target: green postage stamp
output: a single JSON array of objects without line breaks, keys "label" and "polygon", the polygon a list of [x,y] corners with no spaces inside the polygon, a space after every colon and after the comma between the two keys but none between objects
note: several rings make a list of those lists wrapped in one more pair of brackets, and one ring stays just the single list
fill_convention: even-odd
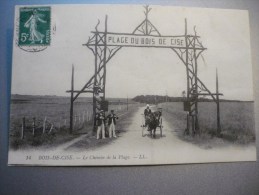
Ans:
[{"label": "green postage stamp", "polygon": [[19,30],[19,36],[18,45],[21,46],[49,46],[50,44],[51,39],[50,35],[51,27],[51,8],[49,7],[23,7],[21,8],[20,9]]}]

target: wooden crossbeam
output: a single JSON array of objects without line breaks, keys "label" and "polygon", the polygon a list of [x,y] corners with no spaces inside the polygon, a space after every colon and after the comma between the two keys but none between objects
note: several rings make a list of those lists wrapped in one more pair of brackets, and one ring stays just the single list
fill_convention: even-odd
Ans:
[{"label": "wooden crossbeam", "polygon": [[201,95],[208,96],[215,95],[219,95],[223,96],[223,94],[221,93],[190,93],[190,95]]},{"label": "wooden crossbeam", "polygon": [[[78,92],[83,93],[93,93],[93,91],[89,90],[84,91],[78,90],[73,90],[74,91],[72,92],[80,93]],[[72,91],[72,90],[68,90],[67,89],[66,93],[71,93]]]}]

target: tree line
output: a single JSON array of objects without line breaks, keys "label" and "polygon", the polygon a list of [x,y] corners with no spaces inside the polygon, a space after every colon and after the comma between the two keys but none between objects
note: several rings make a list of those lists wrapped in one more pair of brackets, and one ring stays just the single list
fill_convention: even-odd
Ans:
[{"label": "tree line", "polygon": [[[132,100],[136,102],[144,103],[149,104],[156,104],[166,102],[183,102],[187,100],[186,97],[172,97],[168,96],[154,95],[139,95],[135,97]],[[214,100],[204,97],[199,97],[199,102],[210,102]],[[237,100],[228,100],[222,99],[219,101],[239,101]]]}]

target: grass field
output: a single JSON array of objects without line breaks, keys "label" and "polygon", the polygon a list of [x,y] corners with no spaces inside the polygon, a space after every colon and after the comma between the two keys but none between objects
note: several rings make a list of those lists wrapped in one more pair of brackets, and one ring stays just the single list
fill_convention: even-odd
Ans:
[{"label": "grass field", "polygon": [[[81,133],[87,133],[92,132],[92,107],[91,98],[78,98],[74,105],[74,134],[72,135],[68,134],[69,126],[69,121],[70,97],[40,96],[24,96],[16,95],[12,96],[10,118],[10,146],[15,149],[34,146],[40,146],[45,144],[60,143],[68,141],[76,137]],[[233,142],[246,144],[255,141],[254,112],[254,102],[220,102],[221,116],[221,123],[223,139]],[[216,104],[213,102],[199,102],[199,121],[200,129],[202,134],[199,138],[209,139],[214,136],[217,130],[216,119]],[[187,113],[183,110],[183,102],[168,102],[159,104],[158,106],[163,108],[163,115],[167,121],[171,124],[178,133],[181,138],[191,139],[185,136],[184,138],[183,134],[186,127],[186,117]],[[127,108],[126,99],[110,99],[109,110],[113,108],[117,114],[125,113]],[[24,129],[24,139],[21,139],[22,120],[25,116],[26,125]],[[129,109],[139,106],[137,103],[129,101]],[[46,117],[46,132],[43,134],[43,124]],[[35,131],[34,136],[32,133],[34,116],[35,118]]]},{"label": "grass field", "polygon": [[[223,138],[233,142],[244,143],[244,144],[255,141],[254,113],[254,102],[220,102],[221,125]],[[216,104],[213,102],[199,102],[199,122],[201,133],[204,135],[209,135],[214,136],[217,130],[216,117]],[[163,103],[159,105],[164,111],[169,113],[174,126],[183,133],[186,127],[186,113],[183,109],[183,102],[169,102],[167,103]]]},{"label": "grass field", "polygon": [[[21,147],[27,147],[28,145],[35,146],[39,146],[43,144],[49,144],[57,140],[62,137],[59,141],[64,141],[72,139],[76,136],[72,135],[68,135],[69,125],[70,97],[44,96],[35,96],[13,95],[11,100],[10,113],[10,147],[17,149]],[[78,98],[74,103],[74,133],[86,133],[92,131],[92,105],[91,98]],[[126,99],[109,99],[109,110],[114,109],[116,113],[125,112],[127,108]],[[21,139],[22,119],[25,118],[24,139]],[[33,118],[35,118],[35,126],[34,135],[32,134],[33,130]],[[45,128],[47,132],[43,134],[43,125],[46,118]],[[130,102],[129,101],[129,109],[136,103]]]}]

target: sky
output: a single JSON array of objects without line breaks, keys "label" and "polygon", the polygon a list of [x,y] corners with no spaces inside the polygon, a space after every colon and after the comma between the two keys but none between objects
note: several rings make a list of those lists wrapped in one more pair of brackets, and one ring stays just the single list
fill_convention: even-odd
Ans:
[{"label": "sky", "polygon": [[[86,43],[100,18],[99,30],[103,30],[105,15],[108,15],[108,32],[131,33],[144,20],[143,7],[138,5],[58,5],[52,6],[51,25],[56,27],[56,31],[51,33],[51,44],[46,50],[39,52],[25,52],[16,45],[17,36],[16,31],[18,23],[19,10],[16,6],[16,15],[14,31],[12,79],[12,94],[43,95],[69,96],[66,92],[70,87],[72,63],[75,68],[75,89],[81,89],[94,73],[94,56],[88,48],[81,45]],[[224,99],[253,100],[252,70],[250,44],[249,20],[247,11],[197,8],[188,8],[161,6],[151,6],[152,10],[149,15],[149,19],[162,35],[184,35],[184,21],[187,17],[188,25],[188,33],[194,34],[193,28],[196,24],[196,30],[203,44],[208,49],[203,52],[203,58],[198,59],[198,76],[212,92],[215,92],[215,76],[217,67],[219,76],[219,87]],[[125,48],[120,49],[107,65],[106,97],[127,97],[131,98],[137,95],[158,95],[181,96],[182,91],[186,89],[186,71],[185,67],[176,54],[170,49],[144,48]]]}]

